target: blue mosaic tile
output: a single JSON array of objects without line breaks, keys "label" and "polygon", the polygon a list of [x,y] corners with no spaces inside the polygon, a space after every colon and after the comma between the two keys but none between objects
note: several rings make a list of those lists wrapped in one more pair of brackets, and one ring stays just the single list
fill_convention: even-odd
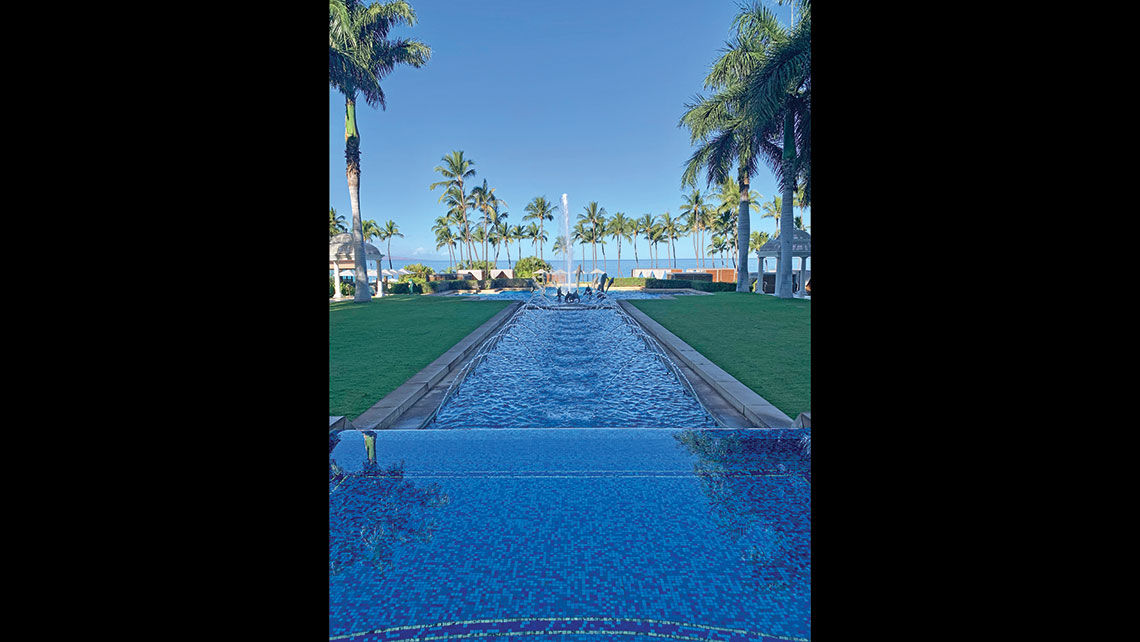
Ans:
[{"label": "blue mosaic tile", "polygon": [[330,472],[330,639],[373,640],[598,640],[602,639],[799,640],[810,639],[810,464],[794,438],[772,438],[777,431],[538,429],[479,431],[382,431],[370,436],[372,457],[361,432],[345,432],[330,455],[336,469]]}]

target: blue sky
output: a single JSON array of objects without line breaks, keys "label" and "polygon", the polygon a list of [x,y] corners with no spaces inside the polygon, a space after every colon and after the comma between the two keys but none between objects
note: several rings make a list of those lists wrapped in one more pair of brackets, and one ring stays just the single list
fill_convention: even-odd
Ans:
[{"label": "blue sky", "polygon": [[[703,90],[703,78],[728,38],[736,0],[680,1],[627,0],[556,2],[541,0],[410,0],[420,22],[414,27],[398,27],[394,35],[419,39],[432,47],[432,59],[421,69],[401,67],[383,81],[388,110],[373,109],[357,101],[362,155],[361,200],[362,218],[396,222],[405,237],[391,240],[392,256],[447,259],[447,248],[436,250],[431,225],[445,210],[438,200],[442,190],[429,191],[428,186],[441,178],[433,169],[450,150],[461,150],[475,162],[477,184],[485,178],[507,204],[508,222],[521,225],[526,203],[542,194],[555,203],[567,192],[572,222],[588,201],[597,201],[610,215],[620,211],[634,218],[646,213],[678,215],[682,201],[681,170],[692,151],[687,131],[676,126],[686,103]],[[351,221],[344,157],[344,98],[329,88],[329,202]],[[752,179],[752,189],[768,200],[777,193],[775,179],[765,166]],[[754,208],[751,217],[752,230],[775,231],[774,219],[760,219]],[[691,241],[677,242],[678,257],[692,257]],[[548,221],[546,254],[549,261],[555,236]],[[790,8],[768,3],[786,22]],[[643,239],[637,251],[645,253],[647,244]]]}]

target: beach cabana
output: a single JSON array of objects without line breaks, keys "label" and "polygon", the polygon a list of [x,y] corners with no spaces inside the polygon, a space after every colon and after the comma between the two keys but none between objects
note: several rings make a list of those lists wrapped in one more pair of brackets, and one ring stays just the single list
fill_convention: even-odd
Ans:
[{"label": "beach cabana", "polygon": [[[334,282],[334,299],[342,299],[340,284],[341,280],[341,273],[354,274],[355,266],[355,257],[353,235],[347,232],[331,236],[329,243],[329,267],[333,274]],[[381,259],[386,256],[370,243],[364,243],[366,264],[370,260],[376,262],[379,269]],[[377,296],[383,296],[383,291],[379,276],[379,270],[370,273],[377,276]]]},{"label": "beach cabana", "polygon": [[[792,240],[792,256],[801,258],[798,283],[799,288],[794,292],[794,296],[803,296],[807,294],[803,286],[810,277],[810,271],[806,269],[806,261],[811,255],[811,235],[804,230],[794,229]],[[763,258],[775,257],[778,265],[780,253],[780,241],[777,237],[771,239],[753,253]],[[759,267],[757,293],[762,292],[764,271],[762,263]]]}]

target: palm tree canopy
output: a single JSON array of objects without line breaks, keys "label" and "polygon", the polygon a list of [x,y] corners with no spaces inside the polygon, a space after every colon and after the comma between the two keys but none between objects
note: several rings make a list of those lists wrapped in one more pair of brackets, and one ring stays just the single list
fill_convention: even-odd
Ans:
[{"label": "palm tree canopy", "polygon": [[398,25],[414,26],[416,22],[415,12],[405,0],[366,4],[358,0],[330,0],[329,23],[329,84],[350,99],[355,99],[358,93],[364,96],[367,103],[374,107],[387,108],[381,80],[393,71],[398,64],[406,64],[417,68],[423,66],[431,57],[431,48],[418,40],[398,38],[389,40],[390,29]]}]

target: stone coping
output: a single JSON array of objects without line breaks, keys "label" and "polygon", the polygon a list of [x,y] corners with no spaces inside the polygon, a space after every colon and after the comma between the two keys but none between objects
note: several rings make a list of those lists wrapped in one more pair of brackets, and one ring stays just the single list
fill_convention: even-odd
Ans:
[{"label": "stone coping", "polygon": [[344,430],[353,429],[353,424],[344,416],[329,416],[329,433],[339,432]]},{"label": "stone coping", "polygon": [[520,302],[512,302],[428,365],[351,422],[352,426],[358,430],[386,429],[394,425],[401,415],[425,395],[450,372],[459,368],[474,351],[504,323],[524,303]]},{"label": "stone coping", "polygon": [[794,423],[792,419],[758,394],[734,378],[657,322],[625,300],[618,300],[618,304],[673,355],[695,373],[749,420],[764,428],[791,428]]}]

